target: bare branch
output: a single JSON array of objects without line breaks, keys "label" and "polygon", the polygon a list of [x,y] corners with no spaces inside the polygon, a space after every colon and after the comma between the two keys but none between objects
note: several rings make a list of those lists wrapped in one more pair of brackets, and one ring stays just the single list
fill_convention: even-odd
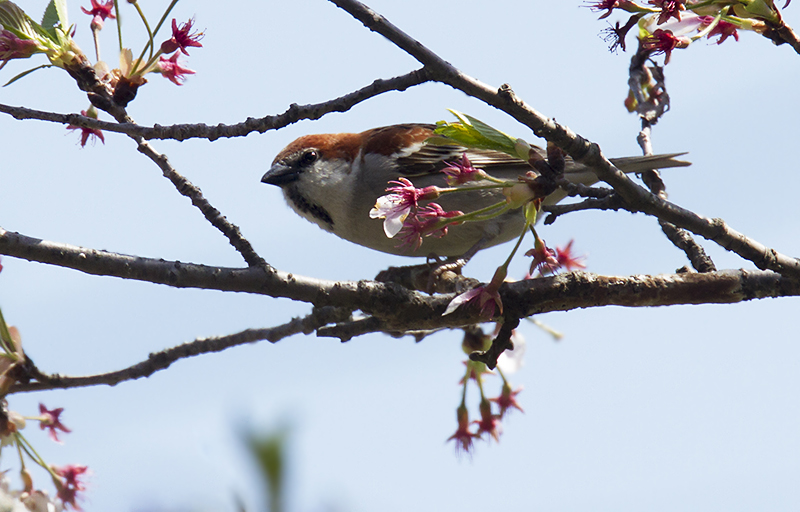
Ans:
[{"label": "bare branch", "polygon": [[194,185],[186,178],[175,170],[169,162],[166,156],[158,152],[146,141],[138,137],[133,137],[138,144],[138,151],[150,158],[161,169],[164,176],[171,181],[179,193],[189,198],[194,206],[198,208],[209,222],[226,236],[231,244],[243,257],[249,266],[267,266],[266,262],[255,251],[249,241],[245,239],[237,226],[227,220],[220,211],[213,207],[203,195],[200,189]]},{"label": "bare branch", "polygon": [[383,324],[378,318],[372,317],[365,317],[346,322],[342,322],[335,325],[321,328],[317,332],[318,335],[324,337],[332,337],[337,338],[343,343],[348,341],[355,337],[366,334],[378,332],[383,332]]},{"label": "bare branch", "polygon": [[391,91],[402,91],[430,80],[425,69],[421,68],[404,75],[387,79],[378,79],[366,87],[331,100],[317,104],[301,105],[293,104],[282,114],[260,118],[249,118],[244,122],[231,125],[220,124],[213,126],[208,126],[204,123],[146,127],[131,122],[121,123],[106,122],[75,114],[59,114],[0,104],[0,112],[9,114],[18,120],[35,119],[124,134],[148,140],[157,139],[172,139],[180,141],[192,138],[205,138],[213,141],[218,139],[244,136],[254,132],[263,133],[270,130],[275,130],[305,119],[316,120],[331,112],[345,112],[357,104],[375,96]]},{"label": "bare branch", "polygon": [[287,337],[300,333],[307,334],[328,323],[344,321],[351,313],[343,308],[328,307],[317,309],[303,318],[295,318],[285,324],[271,328],[249,329],[230,335],[197,339],[191,342],[150,354],[146,360],[121,370],[96,375],[77,377],[44,374],[36,368],[32,368],[32,375],[37,382],[16,385],[9,393],[13,393],[105,385],[114,386],[122,382],[148,377],[157,372],[166,369],[176,361],[204,354],[222,351],[235,346],[252,343],[264,340],[275,343]]},{"label": "bare branch", "polygon": [[559,216],[576,211],[591,210],[617,210],[625,208],[624,201],[617,195],[610,195],[599,199],[591,198],[585,200],[577,203],[573,203],[550,205],[545,205],[542,209],[549,214],[544,221],[544,225],[549,225],[555,222]]},{"label": "bare branch", "polygon": [[659,224],[666,237],[677,247],[683,251],[689,259],[693,268],[699,272],[713,272],[717,270],[713,260],[708,256],[703,248],[689,235],[687,231],[677,227],[675,225],[659,219]]},{"label": "bare branch", "polygon": [[800,54],[800,40],[792,28],[782,22],[779,26],[770,28],[767,32],[762,35],[770,39],[777,45],[787,43],[794,49],[796,53]]},{"label": "bare branch", "polygon": [[[461,308],[446,316],[442,315],[454,294],[428,296],[395,284],[363,280],[335,282],[310,278],[262,267],[235,269],[129,256],[38,240],[0,229],[0,254],[71,268],[91,274],[121,277],[178,287],[234,291],[288,298],[311,303],[317,306],[335,306],[362,311],[380,321],[379,331],[401,333],[460,327],[483,322],[477,309]],[[756,298],[800,295],[800,283],[773,272],[733,270],[700,274],[616,277],[577,272],[504,284],[500,291],[507,316],[521,318],[540,313],[613,305],[635,307],[665,305],[740,302]]]},{"label": "bare branch", "polygon": [[584,272],[573,272],[545,278],[538,278],[504,285],[501,290],[506,316],[522,318],[540,313],[606,305],[638,307],[685,304],[732,303],[760,298],[796,295],[800,293],[800,283],[770,271],[726,270],[717,272],[627,276],[601,276]]}]

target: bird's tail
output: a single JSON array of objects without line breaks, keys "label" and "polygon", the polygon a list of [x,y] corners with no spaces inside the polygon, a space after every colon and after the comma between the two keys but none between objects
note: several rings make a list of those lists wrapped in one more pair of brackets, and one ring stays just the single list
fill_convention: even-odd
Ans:
[{"label": "bird's tail", "polygon": [[[683,167],[691,165],[691,162],[675,159],[688,153],[675,153],[633,157],[611,158],[610,160],[617,168],[626,173],[637,173],[649,170],[677,167]],[[574,183],[580,183],[589,186],[597,183],[598,179],[594,172],[587,167],[579,166],[573,170],[569,169],[565,172],[565,177]]]},{"label": "bird's tail", "polygon": [[615,158],[609,159],[613,164],[625,173],[629,173],[642,172],[648,170],[676,167],[682,167],[691,165],[691,163],[683,160],[677,160],[674,158],[688,154],[684,152],[678,153],[654,155],[637,157],[629,157]]}]

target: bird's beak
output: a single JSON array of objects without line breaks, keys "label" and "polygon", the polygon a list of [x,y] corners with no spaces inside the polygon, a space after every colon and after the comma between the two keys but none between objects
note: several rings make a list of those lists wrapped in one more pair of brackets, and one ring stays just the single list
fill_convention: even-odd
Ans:
[{"label": "bird's beak", "polygon": [[263,175],[261,182],[264,183],[278,186],[282,186],[294,181],[298,178],[299,174],[296,169],[279,162],[276,162],[267,173]]}]

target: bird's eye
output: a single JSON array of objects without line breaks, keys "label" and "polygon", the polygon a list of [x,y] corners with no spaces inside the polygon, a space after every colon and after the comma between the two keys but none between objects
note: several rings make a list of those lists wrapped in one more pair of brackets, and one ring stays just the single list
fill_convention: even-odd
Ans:
[{"label": "bird's eye", "polygon": [[299,161],[299,165],[304,167],[313,164],[318,158],[318,152],[312,149],[304,152],[300,157]]}]

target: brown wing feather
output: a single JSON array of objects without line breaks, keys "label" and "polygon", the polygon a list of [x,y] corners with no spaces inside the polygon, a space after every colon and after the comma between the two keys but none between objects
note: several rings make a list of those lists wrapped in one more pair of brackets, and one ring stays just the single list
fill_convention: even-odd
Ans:
[{"label": "brown wing feather", "polygon": [[439,172],[451,163],[459,160],[464,153],[473,164],[491,173],[492,167],[499,167],[506,171],[517,171],[525,172],[531,169],[530,165],[523,161],[501,152],[490,150],[472,149],[456,144],[429,144],[424,141],[435,136],[433,132],[434,125],[402,125],[408,126],[409,130],[405,145],[396,147],[408,147],[417,146],[416,150],[406,155],[398,155],[397,162],[405,175],[409,176]]},{"label": "brown wing feather", "polygon": [[[409,177],[417,176],[439,172],[453,162],[458,161],[465,152],[472,164],[492,174],[495,169],[505,174],[517,173],[522,174],[531,170],[531,166],[526,162],[502,152],[490,150],[472,149],[456,144],[428,144],[427,140],[435,136],[434,132],[435,126],[428,124],[404,124],[373,129],[363,133],[370,141],[365,152],[379,152],[396,157],[402,174]],[[690,163],[673,159],[684,153],[610,159],[624,172],[641,172],[645,170],[689,165]],[[590,183],[594,183],[598,180],[591,170],[580,164],[574,163],[570,157],[566,157],[566,173],[572,181]],[[546,153],[540,147],[532,146],[544,157]],[[397,130],[398,126],[404,130]],[[587,178],[581,175],[588,174]]]}]

